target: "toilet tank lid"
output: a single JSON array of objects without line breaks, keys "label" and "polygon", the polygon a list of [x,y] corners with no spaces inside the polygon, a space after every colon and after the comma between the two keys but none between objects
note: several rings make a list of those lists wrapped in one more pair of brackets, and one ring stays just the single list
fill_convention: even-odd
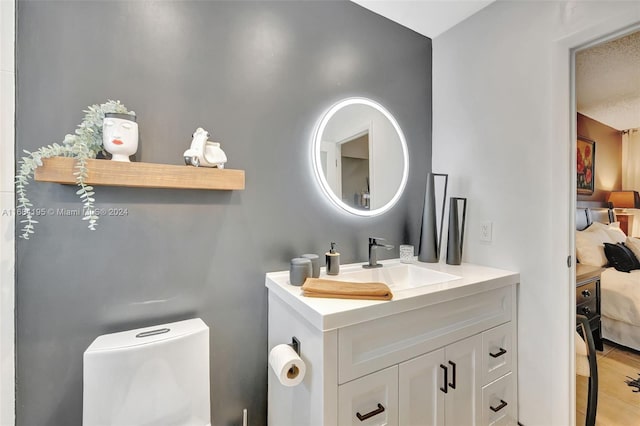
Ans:
[{"label": "toilet tank lid", "polygon": [[208,326],[199,318],[186,320],[120,332],[102,335],[96,338],[84,353],[99,351],[120,349],[140,345],[146,345],[169,339],[177,338],[199,333],[208,330]]}]

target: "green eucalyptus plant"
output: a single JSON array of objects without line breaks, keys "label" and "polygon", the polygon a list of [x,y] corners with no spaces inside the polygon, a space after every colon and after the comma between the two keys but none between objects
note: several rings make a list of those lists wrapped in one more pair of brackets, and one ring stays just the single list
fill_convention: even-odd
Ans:
[{"label": "green eucalyptus plant", "polygon": [[89,230],[95,230],[99,217],[95,212],[94,188],[85,183],[88,174],[86,160],[96,158],[98,153],[103,152],[102,125],[106,113],[119,113],[136,115],[118,101],[109,100],[105,103],[89,106],[85,113],[85,117],[73,134],[67,134],[61,144],[55,143],[40,148],[34,152],[24,151],[27,155],[20,160],[16,177],[17,210],[23,216],[21,238],[28,239],[34,232],[34,225],[39,222],[33,218],[32,204],[26,195],[26,187],[29,183],[29,179],[33,179],[35,169],[43,164],[42,159],[58,156],[76,158],[76,164],[74,174],[78,188],[76,192],[83,206],[83,220],[88,221]]}]

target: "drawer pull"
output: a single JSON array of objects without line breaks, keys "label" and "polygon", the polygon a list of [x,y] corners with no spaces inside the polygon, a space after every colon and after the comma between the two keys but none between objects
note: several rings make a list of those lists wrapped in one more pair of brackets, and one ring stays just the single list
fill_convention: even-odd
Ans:
[{"label": "drawer pull", "polygon": [[452,382],[448,384],[451,389],[455,389],[456,387],[456,365],[454,362],[450,361],[447,362],[452,366]]},{"label": "drawer pull", "polygon": [[591,292],[588,290],[584,290],[583,289],[582,294],[585,297],[589,297],[591,296]]},{"label": "drawer pull", "polygon": [[590,308],[588,307],[583,307],[582,310],[582,312],[586,315],[590,314],[591,312]]},{"label": "drawer pull", "polygon": [[448,394],[448,368],[444,365],[440,364],[440,366],[444,371],[444,387],[440,387],[440,390],[446,394],[447,392]]},{"label": "drawer pull", "polygon": [[507,353],[507,350],[503,348],[499,348],[500,350],[500,351],[496,353],[491,353],[490,351],[489,355],[493,358],[497,358]]},{"label": "drawer pull", "polygon": [[378,408],[366,414],[362,415],[358,412],[356,414],[357,417],[361,422],[366,420],[385,411],[385,407],[382,404],[378,403],[377,406]]},{"label": "drawer pull", "polygon": [[497,412],[499,411],[508,405],[509,404],[505,401],[501,399],[501,404],[496,407],[491,406],[489,407],[492,411]]}]

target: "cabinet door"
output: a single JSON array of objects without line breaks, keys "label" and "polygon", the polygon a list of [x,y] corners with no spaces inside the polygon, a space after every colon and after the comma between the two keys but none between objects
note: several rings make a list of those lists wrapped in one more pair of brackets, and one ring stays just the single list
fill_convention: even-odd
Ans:
[{"label": "cabinet door", "polygon": [[437,426],[444,425],[444,401],[445,393],[440,388],[444,388],[444,369],[440,366],[444,364],[444,349],[440,349],[400,364],[399,369],[399,424],[415,426]]},{"label": "cabinet door", "polygon": [[448,369],[448,392],[445,398],[445,424],[449,426],[470,426],[479,425],[481,421],[480,407],[482,396],[482,372],[481,365],[482,335],[476,335],[450,345],[445,348],[445,358]]},{"label": "cabinet door", "polygon": [[342,426],[352,425],[365,426],[394,426],[398,425],[398,366],[396,365],[338,386],[338,424]]}]

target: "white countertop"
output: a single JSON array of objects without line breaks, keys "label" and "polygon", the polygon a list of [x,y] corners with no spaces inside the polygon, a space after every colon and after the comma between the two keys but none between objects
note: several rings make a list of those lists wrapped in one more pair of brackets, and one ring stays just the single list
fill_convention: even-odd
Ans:
[{"label": "white countertop", "polygon": [[[393,299],[389,301],[380,301],[345,299],[314,298],[302,296],[302,287],[289,285],[289,271],[272,272],[266,274],[265,284],[271,293],[281,299],[319,330],[326,331],[386,316],[485,291],[517,284],[519,280],[519,273],[466,263],[456,266],[439,263],[422,263],[416,261],[413,265],[458,276],[462,278],[435,284],[393,292]],[[364,263],[341,265],[340,274],[336,276],[327,276],[323,267],[319,278],[339,280],[342,273],[361,270]],[[400,264],[399,259],[378,261],[384,265]]]}]

